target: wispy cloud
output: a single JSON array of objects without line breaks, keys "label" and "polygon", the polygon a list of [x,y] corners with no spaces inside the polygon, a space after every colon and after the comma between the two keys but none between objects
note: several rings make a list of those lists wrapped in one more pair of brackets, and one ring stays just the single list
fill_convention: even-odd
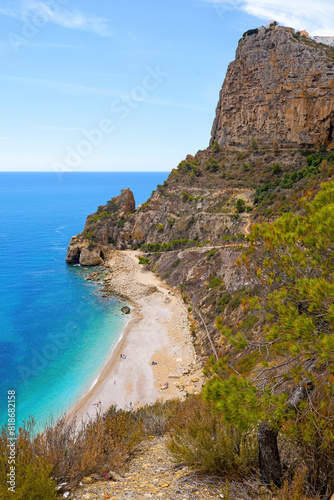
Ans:
[{"label": "wispy cloud", "polygon": [[10,138],[4,137],[0,137],[0,140],[7,140]]},{"label": "wispy cloud", "polygon": [[275,20],[285,25],[293,27],[297,29],[305,29],[309,31],[311,35],[334,35],[334,3],[328,0],[317,0],[317,3],[313,0],[262,0],[199,0],[217,7],[224,7],[227,9],[237,9],[264,20],[264,21]]},{"label": "wispy cloud", "polygon": [[110,36],[111,32],[108,26],[107,19],[91,14],[86,14],[77,9],[70,10],[63,7],[55,2],[51,4],[48,2],[40,0],[10,0],[6,7],[0,6],[0,14],[11,17],[17,18],[27,22],[33,16],[40,16],[49,22],[65,28],[87,31],[103,36]]},{"label": "wispy cloud", "polygon": [[112,97],[128,97],[128,94],[122,90],[112,89],[106,89],[86,86],[44,79],[27,77],[21,77],[17,76],[0,74],[0,79],[9,81],[20,84],[32,84],[57,90],[64,93],[71,94],[89,94],[105,96]]}]

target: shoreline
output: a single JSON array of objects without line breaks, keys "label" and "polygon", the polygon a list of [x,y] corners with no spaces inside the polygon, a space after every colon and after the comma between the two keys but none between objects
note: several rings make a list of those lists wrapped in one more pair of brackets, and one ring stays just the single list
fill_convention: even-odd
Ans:
[{"label": "shoreline", "polygon": [[[184,398],[186,393],[199,392],[203,382],[201,366],[193,347],[188,314],[178,292],[169,288],[167,284],[151,272],[143,269],[138,263],[139,251],[124,250],[126,251],[115,251],[106,264],[107,273],[104,279],[102,289],[106,295],[118,295],[126,298],[132,306],[131,316],[118,341],[101,371],[95,384],[70,410],[69,419],[75,416],[77,423],[104,412],[113,405],[120,409],[135,409],[146,404],[150,404],[160,399]],[[127,359],[121,359],[121,354],[125,354]],[[153,360],[156,364],[152,365]]]}]

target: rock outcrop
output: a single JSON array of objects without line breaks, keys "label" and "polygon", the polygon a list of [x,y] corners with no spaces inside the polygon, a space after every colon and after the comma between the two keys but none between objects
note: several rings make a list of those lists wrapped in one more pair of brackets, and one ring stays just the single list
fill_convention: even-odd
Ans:
[{"label": "rock outcrop", "polygon": [[66,262],[73,264],[78,263],[85,266],[94,266],[102,264],[105,258],[110,252],[113,246],[119,242],[119,248],[126,248],[123,242],[129,239],[132,245],[131,233],[127,221],[135,211],[135,202],[133,192],[128,188],[121,191],[120,195],[112,199],[104,206],[99,206],[97,212],[87,217],[83,233],[73,237],[67,251]]},{"label": "rock outcrop", "polygon": [[263,28],[247,32],[240,41],[236,53],[236,58],[229,66],[221,92],[212,129],[212,142],[216,140],[222,146],[241,148],[249,148],[253,139],[253,147],[276,148],[318,148],[322,146],[334,147],[334,50],[323,46],[306,37],[291,33],[291,29],[279,27],[267,29]]}]

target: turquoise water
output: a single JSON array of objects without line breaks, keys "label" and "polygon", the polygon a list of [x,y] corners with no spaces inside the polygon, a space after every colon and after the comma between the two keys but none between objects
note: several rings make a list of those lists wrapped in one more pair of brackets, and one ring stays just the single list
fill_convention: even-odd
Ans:
[{"label": "turquoise water", "polygon": [[18,424],[32,415],[40,425],[51,417],[55,417],[68,408],[91,387],[122,331],[127,320],[120,310],[123,304],[118,298],[104,299],[95,284],[84,280],[85,272],[81,267],[68,266],[65,262],[66,250],[71,236],[81,232],[87,215],[94,212],[98,206],[120,193],[120,189],[128,187],[133,190],[137,204],[144,202],[149,196],[152,190],[167,177],[167,173],[128,173],[69,173],[62,176],[62,183],[54,173],[0,173],[0,250],[1,262],[0,285],[1,295],[0,320],[0,425],[6,423],[6,410],[7,390],[17,390],[17,418]]}]

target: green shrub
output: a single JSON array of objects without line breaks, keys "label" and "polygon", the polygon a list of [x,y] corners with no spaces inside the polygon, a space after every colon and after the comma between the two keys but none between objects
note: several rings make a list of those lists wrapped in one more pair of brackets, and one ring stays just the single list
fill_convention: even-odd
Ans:
[{"label": "green shrub", "polygon": [[184,406],[183,411],[175,430],[167,444],[176,462],[186,464],[204,472],[223,474],[240,474],[244,476],[250,472],[250,467],[257,465],[258,453],[255,432],[246,434],[239,431],[231,425],[223,426],[220,416],[213,410],[212,406],[199,398],[189,397]]},{"label": "green shrub", "polygon": [[275,175],[277,175],[281,173],[282,171],[282,166],[281,168],[280,164],[276,163],[276,165],[275,163],[272,169],[272,173]]},{"label": "green shrub", "polygon": [[196,176],[200,176],[201,174],[198,161],[190,156],[188,156],[186,160],[184,160],[179,164],[177,168],[180,173],[184,175],[185,174],[193,174]]},{"label": "green shrub", "polygon": [[179,263],[180,265],[180,260],[179,258],[177,259],[172,263],[171,267],[174,268],[178,267]]},{"label": "green shrub", "polygon": [[242,36],[244,37],[253,35],[258,33],[258,28],[254,28],[256,29],[251,29],[247,31],[245,33],[244,32]]},{"label": "green shrub", "polygon": [[218,309],[221,314],[225,309],[226,305],[230,302],[232,297],[230,293],[226,291],[220,299],[218,303]]},{"label": "green shrub", "polygon": [[142,265],[148,264],[146,265],[150,264],[150,259],[140,256],[138,257],[139,261],[139,264],[144,264]]},{"label": "green shrub", "polygon": [[236,204],[236,208],[238,212],[239,213],[244,212],[246,208],[246,205],[244,200],[239,198],[239,200],[238,198]]},{"label": "green shrub", "polygon": [[182,200],[185,202],[192,201],[193,199],[193,197],[188,193],[184,191],[182,191],[181,196]]},{"label": "green shrub", "polygon": [[222,277],[216,277],[211,280],[207,287],[207,289],[213,288],[217,288],[219,286],[223,283],[223,281]]},{"label": "green shrub", "polygon": [[240,306],[241,302],[241,298],[239,294],[235,294],[229,304],[229,307],[233,310],[237,309]]},{"label": "green shrub", "polygon": [[186,248],[194,246],[200,246],[200,245],[197,241],[193,240],[183,239],[179,239],[181,240],[174,240],[170,242],[161,244],[159,243],[149,243],[143,244],[141,248],[145,251],[151,251],[155,252],[162,251],[166,251],[177,250],[182,248]]},{"label": "green shrub", "polygon": [[251,149],[254,151],[258,151],[259,147],[259,145],[258,141],[254,138],[252,138],[251,141]]},{"label": "green shrub", "polygon": [[220,169],[220,165],[218,161],[213,158],[210,158],[206,163],[206,168],[212,172],[216,172]]},{"label": "green shrub", "polygon": [[95,233],[90,231],[89,230],[88,228],[84,230],[82,234],[86,239],[91,240],[95,237]]},{"label": "green shrub", "polygon": [[219,153],[221,151],[221,147],[218,142],[217,140],[214,140],[212,144],[211,148],[214,153]]},{"label": "green shrub", "polygon": [[209,259],[214,256],[217,252],[218,251],[217,248],[215,248],[211,250],[207,253],[207,259]]},{"label": "green shrub", "polygon": [[158,231],[163,231],[164,227],[165,226],[161,223],[158,223],[156,227]]}]

